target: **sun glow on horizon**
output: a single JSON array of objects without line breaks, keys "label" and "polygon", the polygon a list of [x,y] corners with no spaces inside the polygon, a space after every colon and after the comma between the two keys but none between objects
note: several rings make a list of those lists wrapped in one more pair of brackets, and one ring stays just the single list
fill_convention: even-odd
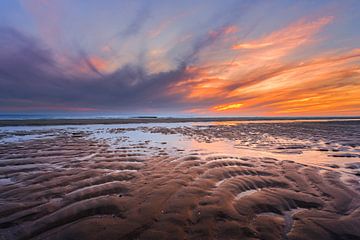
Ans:
[{"label": "sun glow on horizon", "polygon": [[[348,14],[347,10],[360,9],[360,5],[338,2],[332,4],[340,7],[332,8],[315,2],[311,4],[302,2],[289,4],[280,0],[273,3],[252,3],[245,7],[243,1],[228,2],[208,1],[204,3],[191,4],[181,1],[171,4],[117,1],[109,0],[109,6],[99,2],[89,4],[89,14],[84,14],[83,5],[67,1],[19,0],[21,4],[13,5],[13,1],[0,1],[0,9],[8,26],[0,27],[0,110],[28,111],[48,107],[49,112],[53,107],[67,109],[89,109],[126,112],[133,111],[139,112],[151,109],[156,112],[171,110],[178,113],[195,112],[200,114],[245,115],[360,115],[360,31],[356,24],[360,19],[360,14]],[[288,11],[277,14],[259,14],[273,5],[276,10],[280,6]],[[63,11],[72,9],[65,16]]]}]

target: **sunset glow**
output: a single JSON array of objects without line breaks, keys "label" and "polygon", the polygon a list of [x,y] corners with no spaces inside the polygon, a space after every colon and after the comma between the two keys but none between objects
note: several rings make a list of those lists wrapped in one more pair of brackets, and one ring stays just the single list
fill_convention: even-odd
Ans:
[{"label": "sunset glow", "polygon": [[[355,1],[335,2],[326,4],[298,2],[293,4],[283,1],[268,3],[248,4],[242,1],[233,1],[202,3],[194,7],[189,2],[166,4],[155,1],[151,6],[145,2],[134,2],[112,1],[111,7],[96,3],[86,7],[90,15],[84,15],[81,2],[63,1],[1,1],[0,51],[0,111],[36,111],[46,103],[50,110],[60,107],[64,109],[93,109],[100,111],[141,112],[146,109],[150,111],[188,113],[195,110],[203,115],[253,115],[257,116],[302,115],[360,115],[360,33],[356,23],[360,20],[359,14],[348,14],[348,11],[360,12],[360,3]],[[269,16],[263,14],[270,9],[274,13]],[[127,8],[126,12],[118,13],[117,9]]]},{"label": "sunset glow", "polygon": [[217,111],[224,111],[229,110],[236,109],[240,108],[243,104],[239,103],[236,103],[232,104],[224,105],[214,106],[214,110]]},{"label": "sunset glow", "polygon": [[0,240],[48,239],[115,240],[124,239],[155,240],[300,239],[360,239],[360,161],[360,0],[202,0],[0,0]]}]

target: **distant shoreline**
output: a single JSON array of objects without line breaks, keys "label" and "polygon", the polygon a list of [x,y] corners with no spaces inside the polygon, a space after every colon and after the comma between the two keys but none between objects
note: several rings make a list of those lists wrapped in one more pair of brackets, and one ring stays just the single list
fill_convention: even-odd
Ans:
[{"label": "distant shoreline", "polygon": [[202,117],[182,118],[160,117],[153,117],[149,118],[140,117],[136,118],[94,118],[68,119],[64,118],[54,119],[31,119],[9,120],[0,120],[0,127],[11,126],[40,126],[63,125],[82,125],[105,124],[120,124],[143,123],[174,123],[197,122],[208,122],[231,121],[270,121],[305,120],[314,121],[318,120],[323,121],[337,121],[335,120],[344,121],[356,121],[360,120],[360,117]]}]

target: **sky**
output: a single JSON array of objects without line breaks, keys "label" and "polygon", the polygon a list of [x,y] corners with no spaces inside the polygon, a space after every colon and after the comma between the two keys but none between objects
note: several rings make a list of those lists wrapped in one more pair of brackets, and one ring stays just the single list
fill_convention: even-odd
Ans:
[{"label": "sky", "polygon": [[145,0],[141,1],[105,0],[0,0],[0,113],[74,112],[89,113],[104,112],[111,113],[178,114],[217,116],[360,116],[360,0],[333,1],[329,0],[287,1],[283,0],[261,1],[254,0],[190,1]]}]

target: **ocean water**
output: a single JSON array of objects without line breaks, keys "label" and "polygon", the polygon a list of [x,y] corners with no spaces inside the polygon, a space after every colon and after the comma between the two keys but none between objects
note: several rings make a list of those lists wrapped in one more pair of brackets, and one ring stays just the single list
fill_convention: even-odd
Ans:
[{"label": "ocean water", "polygon": [[81,113],[77,112],[77,113],[0,113],[0,120],[35,120],[58,119],[123,119],[145,117],[154,118],[220,118],[222,117],[227,118],[239,118],[239,120],[251,120],[249,121],[258,120],[256,121],[263,120],[267,121],[272,120],[288,120],[292,121],[298,119],[302,121],[305,120],[314,121],[321,120],[327,121],[332,120],[342,120],[340,119],[348,120],[352,119],[359,120],[360,116],[348,116],[344,117],[340,116],[316,117],[267,117],[245,116],[211,116],[201,115],[201,116],[189,114],[169,113],[150,113],[152,114],[144,113]]},{"label": "ocean water", "polygon": [[0,113],[0,120],[34,120],[39,119],[37,120],[54,119],[115,119],[119,118],[122,119],[142,117],[171,117],[175,118],[188,117],[193,117],[192,115],[180,114],[164,114],[158,113],[154,114],[142,113],[88,113],[80,113],[79,112],[75,113],[27,113],[22,114],[14,113],[15,114],[9,113]]},{"label": "ocean water", "polygon": [[96,119],[111,118],[109,119],[116,118],[129,118],[134,117],[139,115],[125,114],[95,114],[83,113],[85,114],[77,113],[53,113],[55,114],[47,113],[40,113],[38,114],[0,114],[0,120],[35,120],[56,119],[82,119],[87,118]]}]

